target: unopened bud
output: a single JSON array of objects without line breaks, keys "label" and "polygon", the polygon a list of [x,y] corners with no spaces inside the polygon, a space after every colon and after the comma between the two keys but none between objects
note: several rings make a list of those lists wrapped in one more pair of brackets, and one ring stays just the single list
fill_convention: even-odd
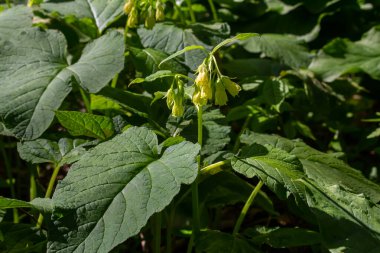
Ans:
[{"label": "unopened bud", "polygon": [[149,29],[152,29],[155,24],[155,14],[154,14],[152,6],[150,6],[148,10],[148,12],[147,16],[145,20],[145,27]]},{"label": "unopened bud", "polygon": [[174,104],[172,110],[172,116],[177,117],[179,117],[183,116],[184,112],[184,109],[182,101],[182,97],[176,97],[174,101]]},{"label": "unopened bud", "polygon": [[127,24],[128,27],[133,28],[137,26],[138,22],[138,13],[136,8],[134,7],[133,7],[128,17]]},{"label": "unopened bud", "polygon": [[203,99],[202,99],[200,90],[197,87],[192,97],[192,101],[194,104],[194,105],[198,106],[202,106],[207,104],[207,100]]},{"label": "unopened bud", "polygon": [[219,106],[226,105],[228,100],[226,92],[224,87],[219,78],[215,86],[215,105],[221,105]]},{"label": "unopened bud", "polygon": [[198,71],[198,75],[195,80],[195,84],[199,87],[201,94],[200,94],[202,99],[205,100],[212,99],[212,90],[210,76],[208,75],[210,75],[207,67],[206,64],[202,63],[198,68],[197,73]]},{"label": "unopened bud", "polygon": [[225,76],[222,76],[221,80],[224,85],[224,86],[233,97],[234,97],[238,94],[241,89],[241,87],[237,84],[235,82],[231,81],[229,77]]},{"label": "unopened bud", "polygon": [[173,107],[174,101],[174,95],[175,95],[173,90],[172,87],[168,90],[168,91],[166,95],[166,100],[168,108],[172,109],[171,108]]},{"label": "unopened bud", "polygon": [[134,5],[134,0],[127,0],[127,1],[124,6],[123,9],[125,14],[130,14]]},{"label": "unopened bud", "polygon": [[156,11],[155,16],[157,21],[161,21],[165,19],[164,6],[162,2],[158,0],[157,0],[156,5]]}]

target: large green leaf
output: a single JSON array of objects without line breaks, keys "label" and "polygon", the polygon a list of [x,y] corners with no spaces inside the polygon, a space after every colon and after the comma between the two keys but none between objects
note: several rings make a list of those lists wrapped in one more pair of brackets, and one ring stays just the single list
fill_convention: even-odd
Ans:
[{"label": "large green leaf", "polygon": [[363,35],[362,39],[353,43],[351,40],[338,38],[327,44],[313,61],[309,68],[318,75],[322,77],[325,81],[329,82],[333,81],[342,75],[352,73],[363,72],[380,81],[380,71],[379,67],[380,61],[380,27],[378,26],[373,28]]},{"label": "large green leaf", "polygon": [[112,119],[108,117],[104,116],[96,115],[88,113],[83,113],[75,111],[56,111],[56,116],[59,121],[68,131],[72,136],[86,136],[101,139],[99,140],[104,140],[110,137],[114,134],[114,128]]},{"label": "large green leaf", "polygon": [[29,29],[18,34],[17,39],[8,41],[0,39],[0,71],[4,77],[0,81],[0,119],[8,130],[21,139],[28,140],[37,138],[48,128],[54,117],[54,111],[59,108],[62,102],[71,90],[71,82],[73,76],[81,86],[91,92],[97,92],[118,72],[123,68],[124,55],[123,36],[115,31],[108,33],[86,46],[81,57],[77,63],[68,66],[66,60],[66,40],[61,33],[53,30],[43,31],[36,29]]},{"label": "large green leaf", "polygon": [[101,33],[106,27],[123,13],[122,11],[124,0],[112,0],[108,1],[100,0],[77,0],[75,1],[68,1],[60,3],[45,3],[41,5],[42,8],[50,12],[57,12],[65,16],[73,15],[79,18],[83,18],[85,17],[90,18],[94,21],[98,28]]},{"label": "large green leaf", "polygon": [[[228,25],[224,24],[203,25],[199,24],[191,26],[187,28],[181,28],[169,23],[161,23],[154,26],[155,27],[151,30],[144,28],[138,29],[138,33],[141,39],[143,46],[147,48],[152,48],[161,50],[168,54],[172,54],[183,49],[188,46],[197,45],[203,46],[208,49],[212,49],[212,45],[219,43],[223,37],[227,36],[229,32]],[[186,65],[192,69],[196,69],[207,55],[207,53],[202,50],[192,50],[184,53],[184,61]],[[215,41],[202,41],[204,34],[208,35],[209,39],[215,38]]]},{"label": "large green leaf", "polygon": [[0,13],[0,37],[4,37],[5,38],[11,36],[13,36],[18,29],[20,29],[27,28],[32,26],[32,13],[31,9],[24,6],[15,6],[15,7],[5,10],[6,11]]},{"label": "large green leaf", "polygon": [[41,233],[40,229],[36,228],[34,225],[24,224],[0,223],[0,233],[3,237],[1,242],[0,240],[0,251],[6,253],[27,253],[46,252],[46,239],[43,233]]},{"label": "large green leaf", "polygon": [[295,36],[288,35],[272,34],[264,34],[259,37],[255,37],[241,43],[248,52],[257,53],[262,53],[266,56],[272,58],[280,60],[283,63],[293,68],[307,67],[309,65],[312,56],[307,50]]},{"label": "large green leaf", "polygon": [[85,154],[78,162],[73,165],[65,179],[59,182],[53,197],[55,206],[61,215],[53,216],[54,226],[51,231],[48,252],[107,252],[130,237],[138,233],[145,224],[150,216],[166,207],[179,191],[182,183],[189,184],[197,177],[197,165],[195,161],[196,156],[199,152],[199,146],[186,141],[169,147],[162,154],[158,154],[158,141],[156,135],[147,129],[134,127],[106,142],[100,144]]},{"label": "large green leaf", "polygon": [[21,158],[29,162],[34,163],[52,163],[62,167],[65,163],[69,164],[74,162],[79,159],[82,154],[86,151],[85,147],[93,145],[94,143],[79,139],[74,139],[62,138],[57,142],[45,139],[38,139],[31,141],[21,142],[17,143],[17,149]]},{"label": "large green leaf", "polygon": [[[380,241],[380,220],[378,214],[380,209],[377,204],[379,201],[380,187],[366,179],[357,171],[351,168],[340,160],[331,155],[320,152],[311,148],[299,141],[292,141],[281,137],[259,134],[247,135],[242,138],[243,142],[251,144],[232,164],[235,170],[248,176],[257,175],[278,195],[283,197],[283,191],[281,187],[285,188],[296,199],[298,208],[304,212],[308,209],[319,223],[320,231],[324,244],[331,250],[343,249],[347,252],[375,252],[379,250],[378,246]],[[277,151],[269,156],[286,162],[286,157],[294,157],[302,163],[302,167],[296,171],[290,166],[281,166],[276,162],[266,163],[257,158],[258,146],[266,145],[267,149]],[[362,244],[356,244],[359,239]]]}]

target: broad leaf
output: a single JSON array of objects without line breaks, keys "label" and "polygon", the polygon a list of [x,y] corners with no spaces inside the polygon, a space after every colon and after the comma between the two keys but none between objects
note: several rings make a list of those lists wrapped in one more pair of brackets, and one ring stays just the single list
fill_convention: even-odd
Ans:
[{"label": "broad leaf", "polygon": [[96,138],[102,140],[104,140],[110,137],[114,134],[114,128],[112,119],[108,117],[104,116],[96,115],[88,113],[84,113],[73,111],[56,111],[56,116],[59,121],[63,127],[65,127],[72,136],[84,136]]},{"label": "broad leaf", "polygon": [[53,197],[56,208],[63,216],[53,216],[54,226],[51,232],[48,252],[107,252],[130,237],[138,233],[145,224],[150,216],[166,207],[179,191],[182,183],[189,184],[193,182],[197,175],[197,166],[195,159],[199,151],[199,146],[186,141],[176,145],[168,147],[161,155],[157,153],[158,147],[158,141],[156,135],[145,128],[138,128],[134,127],[106,142],[100,144],[85,154],[78,162],[73,165],[68,174],[58,185]]},{"label": "broad leaf", "polygon": [[[147,48],[152,48],[161,50],[170,55],[185,48],[185,47],[197,45],[198,46],[202,46],[207,49],[211,50],[212,46],[206,42],[202,41],[202,34],[206,34],[210,35],[214,34],[215,38],[215,42],[220,42],[222,37],[228,35],[229,30],[226,24],[215,24],[207,26],[198,24],[184,29],[169,23],[161,23],[154,26],[153,30],[150,30],[143,28],[138,29],[138,33],[141,39],[143,46]],[[184,53],[184,61],[187,66],[192,69],[196,69],[207,55],[207,53],[202,50],[192,50]]]},{"label": "broad leaf", "polygon": [[365,34],[363,35],[362,39],[356,42],[351,42],[350,40],[338,38],[326,45],[311,64],[309,68],[318,75],[322,77],[325,81],[329,82],[333,81],[342,75],[360,72],[363,72],[369,75],[374,79],[380,80],[380,70],[378,67],[380,63],[380,51],[379,47],[380,41],[380,27],[374,27]]},{"label": "broad leaf", "polygon": [[46,251],[46,239],[43,233],[37,228],[33,225],[22,224],[0,223],[0,233],[3,237],[3,239],[0,243],[0,251],[10,253],[31,253],[42,252]]},{"label": "broad leaf", "polygon": [[31,9],[24,6],[16,6],[14,7],[6,10],[0,13],[0,38],[7,38],[14,35],[16,30],[20,29],[27,28],[32,26],[32,13]]},{"label": "broad leaf", "polygon": [[0,87],[3,91],[0,95],[0,121],[3,121],[5,127],[18,138],[28,140],[37,138],[48,128],[54,117],[54,111],[58,109],[65,98],[71,90],[71,81],[73,76],[82,87],[92,92],[96,92],[106,85],[113,76],[122,69],[124,60],[123,51],[123,39],[122,35],[114,31],[105,35],[86,46],[81,57],[77,63],[68,66],[66,60],[66,40],[62,34],[53,30],[43,31],[36,29],[30,29],[19,33],[16,40],[6,41],[0,39],[0,71],[4,77],[0,81]]},{"label": "broad leaf", "polygon": [[214,253],[221,253],[219,252],[232,253],[251,252],[253,253],[258,252],[262,252],[255,248],[250,241],[243,238],[222,232],[209,230],[207,231],[201,232],[196,244],[197,249],[201,252]]},{"label": "broad leaf", "polygon": [[25,160],[32,163],[52,163],[58,166],[60,166],[66,163],[72,163],[79,159],[82,154],[87,150],[83,147],[93,144],[84,140],[77,139],[73,140],[71,139],[63,138],[56,142],[45,139],[38,139],[31,141],[21,142],[17,143],[17,147],[20,157]]},{"label": "broad leaf", "polygon": [[0,196],[0,209],[17,208],[33,208],[40,211],[45,212],[52,212],[53,210],[53,203],[51,199],[43,198],[36,198],[34,199],[30,202],[14,199],[5,198]]},{"label": "broad leaf", "polygon": [[101,32],[111,23],[122,14],[122,9],[124,0],[113,0],[109,1],[97,0],[76,0],[74,1],[68,1],[60,3],[47,3],[41,4],[42,8],[50,12],[57,12],[65,16],[73,15],[79,18],[89,17],[93,20],[97,26],[100,32]]},{"label": "broad leaf", "polygon": [[264,34],[259,37],[255,37],[241,43],[245,49],[249,52],[254,53],[262,53],[264,56],[280,60],[283,63],[293,68],[307,67],[311,61],[312,56],[307,50],[295,36],[288,35],[270,34]]}]

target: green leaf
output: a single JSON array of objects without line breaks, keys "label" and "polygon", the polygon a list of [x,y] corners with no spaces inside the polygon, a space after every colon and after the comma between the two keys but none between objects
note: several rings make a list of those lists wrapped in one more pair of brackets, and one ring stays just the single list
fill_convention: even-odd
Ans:
[{"label": "green leaf", "polygon": [[0,40],[0,70],[4,76],[0,81],[0,87],[3,91],[0,95],[0,119],[6,128],[18,138],[25,140],[36,139],[48,128],[54,117],[54,111],[58,109],[65,98],[71,90],[71,82],[73,75],[82,87],[92,92],[96,92],[106,85],[113,76],[122,69],[124,60],[123,51],[123,36],[117,32],[110,32],[86,46],[79,61],[71,66],[67,66],[66,57],[66,41],[63,34],[53,30],[43,31],[35,29],[30,29],[19,33],[16,40],[8,41]]},{"label": "green leaf", "polygon": [[254,253],[256,252],[261,252],[253,246],[249,241],[243,238],[229,234],[217,231],[207,230],[209,231],[202,231],[199,236],[199,238],[196,242],[196,247],[200,252],[215,253],[225,252],[226,253],[233,253],[250,252]]},{"label": "green leaf", "polygon": [[19,154],[21,158],[29,162],[34,163],[52,163],[58,166],[62,166],[66,163],[68,164],[72,163],[78,159],[86,150],[84,147],[88,145],[92,145],[92,143],[84,140],[77,139],[73,140],[72,139],[62,138],[57,142],[45,139],[38,139],[31,141],[21,142],[17,143],[17,149]]},{"label": "green leaf", "polygon": [[29,202],[24,201],[16,199],[11,199],[3,197],[0,196],[0,209],[17,208],[31,208],[44,212],[52,212],[53,210],[53,203],[51,199],[43,198],[36,198]]},{"label": "green leaf", "polygon": [[121,106],[115,102],[110,99],[99,95],[91,94],[90,95],[90,100],[91,100],[90,104],[91,110],[101,110],[99,111],[106,110],[115,110],[117,111],[121,109]]},{"label": "green leaf", "polygon": [[150,75],[145,78],[137,78],[132,81],[129,85],[136,84],[136,83],[151,82],[155,81],[155,80],[167,77],[173,77],[177,74],[175,74],[168,70],[160,70]]},{"label": "green leaf", "polygon": [[[143,28],[139,28],[137,31],[142,43],[145,48],[152,48],[161,50],[170,55],[175,53],[189,46],[197,45],[205,48],[211,50],[212,46],[208,43],[202,41],[202,35],[209,36],[213,34],[219,40],[227,34],[229,30],[226,24],[215,24],[207,26],[198,24],[187,28],[181,28],[169,23],[160,23],[155,25],[153,29],[151,30]],[[207,56],[207,53],[203,50],[192,50],[184,53],[184,63],[191,69],[195,70]]]},{"label": "green leaf", "polygon": [[247,236],[252,237],[252,242],[259,245],[266,244],[272,247],[277,248],[285,248],[305,246],[310,245],[317,244],[321,244],[321,238],[320,234],[314,231],[306,229],[298,228],[284,228],[276,227],[278,228],[258,227],[248,229],[243,233]]},{"label": "green leaf", "polygon": [[75,111],[56,111],[56,117],[63,127],[65,127],[72,136],[84,136],[96,138],[102,140],[104,140],[110,137],[114,134],[114,129],[112,119],[108,117],[104,116],[96,115],[88,113],[83,113]]},{"label": "green leaf", "polygon": [[263,53],[267,57],[273,58],[279,60],[284,64],[296,69],[302,67],[307,67],[310,63],[312,59],[312,55],[308,52],[307,48],[303,46],[301,41],[294,36],[289,35],[271,34],[264,34],[259,37],[255,37],[241,43],[245,49],[249,52],[254,53]]},{"label": "green leaf", "polygon": [[255,33],[242,33],[237,35],[232,38],[227,39],[223,41],[214,47],[212,51],[211,50],[211,54],[213,54],[222,47],[228,44],[238,41],[243,41],[253,37],[260,36],[259,34]]},{"label": "green leaf", "polygon": [[93,20],[101,33],[108,25],[114,21],[123,14],[123,9],[122,11],[124,0],[112,0],[108,1],[98,0],[77,0],[75,1],[70,1],[59,3],[45,3],[41,4],[42,8],[50,12],[57,12],[65,16],[73,15],[79,18],[83,18],[87,17]]},{"label": "green leaf", "polygon": [[373,28],[363,35],[361,40],[353,42],[347,39],[343,39],[339,38],[335,39],[325,46],[323,49],[313,61],[309,68],[327,82],[332,82],[342,75],[360,72],[363,72],[371,76],[373,79],[380,80],[380,70],[378,67],[380,63],[380,51],[379,47],[380,39],[380,27],[378,26]]},{"label": "green leaf", "polygon": [[41,233],[39,228],[37,228],[33,225],[25,224],[16,224],[8,223],[2,222],[4,223],[0,223],[0,232],[3,236],[3,240],[0,243],[0,251],[8,253],[27,253],[46,252],[46,239],[43,233]]},{"label": "green leaf", "polygon": [[189,184],[193,182],[197,175],[197,164],[195,159],[200,149],[198,145],[185,141],[167,148],[162,155],[158,154],[158,141],[156,135],[147,129],[133,127],[110,140],[100,144],[88,152],[76,163],[72,167],[65,178],[59,182],[53,197],[56,209],[64,216],[53,216],[54,226],[51,231],[48,252],[107,252],[130,237],[138,233],[145,224],[150,216],[166,207],[179,191],[182,183]]},{"label": "green leaf", "polygon": [[30,8],[23,6],[14,6],[14,7],[6,10],[0,13],[0,38],[2,37],[6,38],[14,35],[17,30],[30,27],[32,26],[32,17],[33,17],[31,8]]},{"label": "green leaf", "polygon": [[161,69],[166,69],[170,70],[174,73],[187,73],[187,69],[178,62],[174,59],[169,60],[162,64],[159,69],[158,65],[165,59],[169,56],[165,53],[163,51],[151,48],[142,49],[130,47],[129,50],[131,53],[132,59],[137,70],[143,73],[144,76],[147,76],[157,72]]},{"label": "green leaf", "polygon": [[159,65],[157,66],[159,67],[164,63],[170,60],[175,58],[176,57],[185,53],[192,50],[206,50],[203,46],[195,45],[190,45],[192,46],[187,46],[181,50],[173,54],[161,61]]}]

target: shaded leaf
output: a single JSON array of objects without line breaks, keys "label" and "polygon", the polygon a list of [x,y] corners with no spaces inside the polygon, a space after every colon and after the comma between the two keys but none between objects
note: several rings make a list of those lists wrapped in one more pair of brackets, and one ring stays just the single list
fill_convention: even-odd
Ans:
[{"label": "shaded leaf", "polygon": [[110,137],[114,134],[114,128],[112,119],[108,117],[104,116],[96,115],[88,113],[83,113],[75,111],[56,111],[56,116],[62,126],[64,126],[72,136],[84,136],[96,138],[102,140],[104,140]]},{"label": "shaded leaf", "polygon": [[197,177],[197,166],[195,158],[199,151],[199,146],[185,141],[166,149],[162,155],[157,154],[158,142],[156,135],[145,128],[132,127],[110,140],[100,144],[85,154],[78,162],[73,165],[68,174],[58,185],[53,197],[56,208],[64,216],[53,216],[54,226],[50,236],[49,248],[48,252],[107,252],[130,237],[138,233],[145,224],[150,216],[166,207],[178,192],[182,183],[189,184]]},{"label": "shaded leaf", "polygon": [[53,203],[51,199],[43,198],[36,198],[29,202],[24,201],[16,199],[11,199],[3,197],[0,196],[0,209],[17,208],[32,208],[38,210],[42,212],[52,212],[53,210]]}]

